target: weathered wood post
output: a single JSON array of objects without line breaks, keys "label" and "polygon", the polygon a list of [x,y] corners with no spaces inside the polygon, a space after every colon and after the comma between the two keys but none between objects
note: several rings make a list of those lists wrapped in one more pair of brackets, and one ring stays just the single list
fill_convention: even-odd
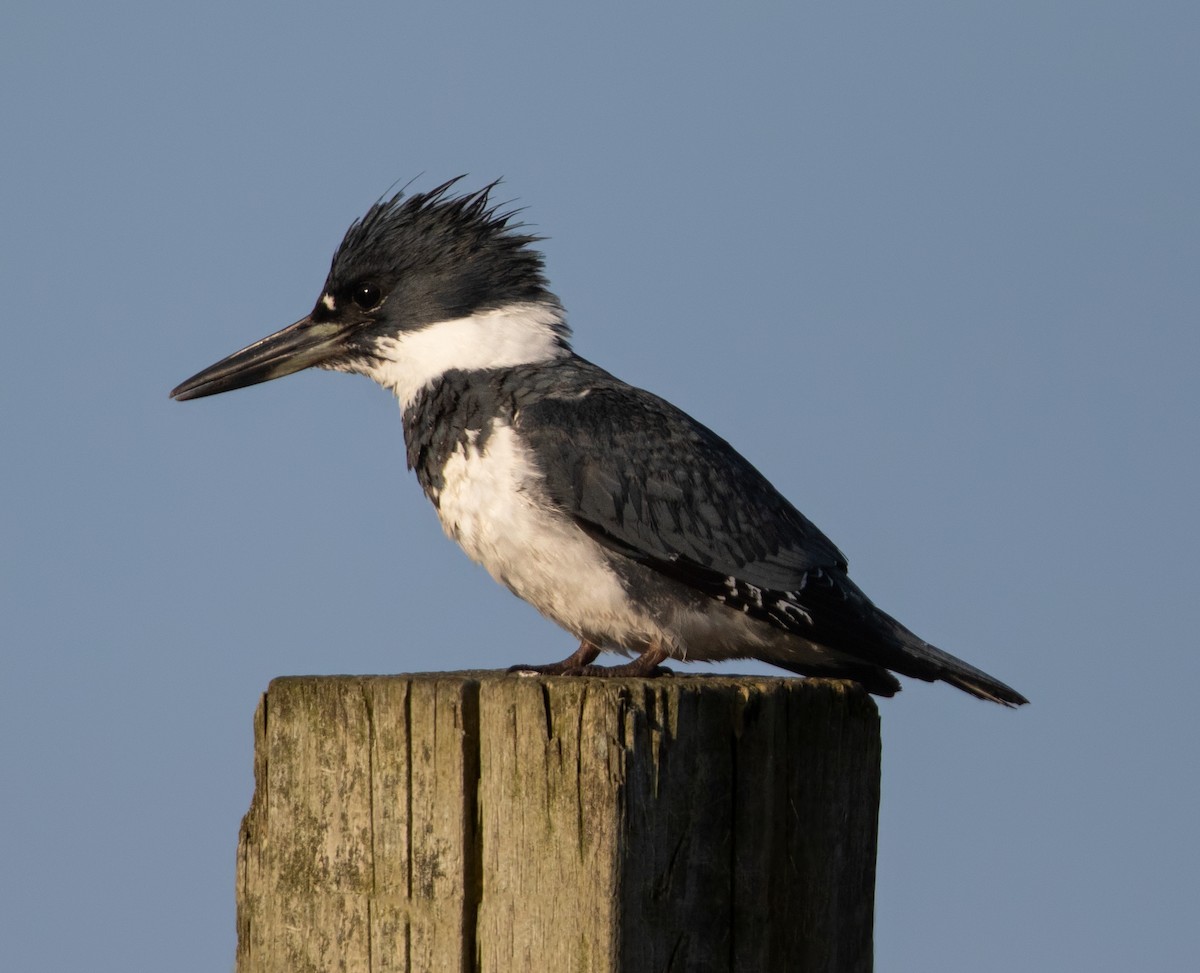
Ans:
[{"label": "weathered wood post", "polygon": [[284,678],[272,682],[256,714],[255,793],[238,841],[238,972],[586,973],[836,971],[870,971],[880,750],[877,710],[868,696],[850,684],[814,680],[679,675],[654,681],[522,677],[477,672],[373,677]]}]

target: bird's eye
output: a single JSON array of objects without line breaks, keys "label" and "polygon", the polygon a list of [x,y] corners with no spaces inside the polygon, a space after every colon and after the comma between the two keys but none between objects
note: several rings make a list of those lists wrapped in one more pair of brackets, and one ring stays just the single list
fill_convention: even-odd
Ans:
[{"label": "bird's eye", "polygon": [[356,284],[352,289],[351,297],[355,304],[363,309],[368,310],[375,308],[381,301],[381,291],[376,285],[368,283]]}]

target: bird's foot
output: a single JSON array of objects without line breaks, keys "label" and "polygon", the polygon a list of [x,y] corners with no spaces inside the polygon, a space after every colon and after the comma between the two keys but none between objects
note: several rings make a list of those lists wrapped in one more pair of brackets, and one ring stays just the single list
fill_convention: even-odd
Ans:
[{"label": "bird's foot", "polygon": [[600,652],[599,648],[588,641],[584,640],[575,652],[561,662],[539,665],[530,665],[520,664],[512,666],[507,670],[509,674],[524,675],[572,675],[579,674],[580,670],[587,668]]},{"label": "bird's foot", "polygon": [[655,678],[672,675],[672,671],[661,666],[667,657],[667,652],[656,644],[650,646],[638,657],[627,663],[614,666],[602,666],[591,664],[599,653],[599,648],[584,640],[572,655],[558,663],[537,666],[519,665],[511,667],[507,672],[519,675],[558,675],[574,677],[585,676],[608,678]]},{"label": "bird's foot", "polygon": [[673,670],[657,665],[648,668],[639,664],[640,658],[630,663],[614,666],[587,665],[566,671],[562,675],[573,676],[585,676],[605,678],[656,678],[673,676]]}]

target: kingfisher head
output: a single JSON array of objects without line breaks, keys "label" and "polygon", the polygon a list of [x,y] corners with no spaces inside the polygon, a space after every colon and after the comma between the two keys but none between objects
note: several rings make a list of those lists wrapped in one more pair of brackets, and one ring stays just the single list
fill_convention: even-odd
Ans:
[{"label": "kingfisher head", "polygon": [[532,246],[538,239],[512,220],[516,213],[492,202],[496,181],[470,194],[453,195],[460,176],[424,193],[394,195],[373,205],[344,235],[316,304],[307,316],[204,369],[175,388],[170,395],[179,400],[198,398],[264,382],[312,367],[365,374],[396,393],[406,405],[417,392],[446,371],[510,367],[569,354],[569,333],[559,301],[548,289],[542,255]]}]

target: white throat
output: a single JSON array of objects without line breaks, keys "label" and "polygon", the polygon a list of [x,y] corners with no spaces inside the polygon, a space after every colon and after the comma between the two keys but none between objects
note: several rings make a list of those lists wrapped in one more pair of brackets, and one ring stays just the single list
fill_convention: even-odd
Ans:
[{"label": "white throat", "polygon": [[359,370],[382,386],[393,391],[404,409],[408,407],[419,392],[450,370],[480,370],[509,367],[550,360],[571,353],[565,342],[566,331],[561,308],[541,303],[519,303],[465,317],[433,323],[421,329],[377,341],[377,353],[381,360],[364,363]]}]

